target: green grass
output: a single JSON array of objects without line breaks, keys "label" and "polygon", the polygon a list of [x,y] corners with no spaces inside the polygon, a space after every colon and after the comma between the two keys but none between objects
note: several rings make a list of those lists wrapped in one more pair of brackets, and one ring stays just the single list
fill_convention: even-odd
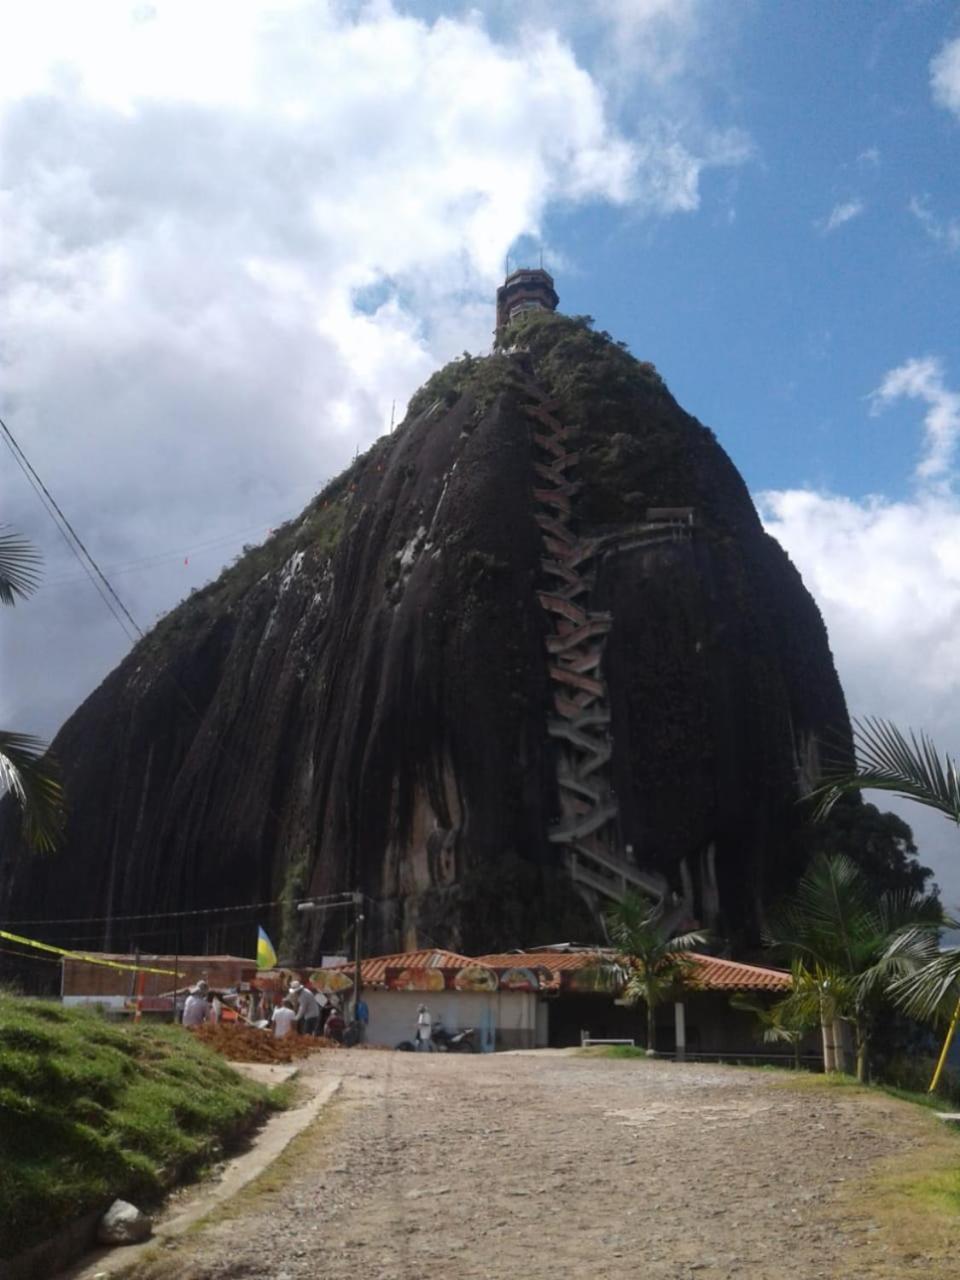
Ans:
[{"label": "green grass", "polygon": [[950,1109],[949,1101],[939,1094],[931,1094],[927,1092],[907,1089],[880,1081],[862,1084],[853,1076],[840,1073],[806,1073],[791,1073],[789,1083],[796,1079],[810,1087],[845,1089],[888,1096],[901,1101],[936,1111],[944,1111]]},{"label": "green grass", "polygon": [[586,1056],[616,1059],[647,1059],[647,1053],[646,1048],[626,1045],[615,1045],[611,1046],[588,1046],[582,1049],[581,1053]]},{"label": "green grass", "polygon": [[94,1011],[65,1009],[58,1004],[0,996],[0,1257],[7,1257],[43,1239],[51,1230],[119,1195],[143,1204],[156,1200],[176,1176],[205,1165],[268,1104],[267,1090],[244,1079],[179,1027],[113,1025]]}]

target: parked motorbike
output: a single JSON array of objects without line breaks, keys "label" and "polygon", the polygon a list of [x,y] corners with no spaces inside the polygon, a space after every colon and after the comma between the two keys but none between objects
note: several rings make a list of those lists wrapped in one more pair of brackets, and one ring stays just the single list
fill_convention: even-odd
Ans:
[{"label": "parked motorbike", "polygon": [[[439,1052],[464,1053],[474,1053],[478,1051],[474,1039],[476,1032],[476,1028],[468,1028],[455,1033],[448,1032],[441,1022],[436,1022],[433,1027],[432,1038],[434,1049]],[[405,1040],[396,1045],[398,1051],[412,1052],[416,1050],[415,1041]]]},{"label": "parked motorbike", "polygon": [[458,1032],[450,1033],[439,1021],[433,1028],[433,1038],[438,1051],[456,1053],[454,1052],[476,1053],[477,1049],[474,1039],[476,1028],[468,1028]]}]

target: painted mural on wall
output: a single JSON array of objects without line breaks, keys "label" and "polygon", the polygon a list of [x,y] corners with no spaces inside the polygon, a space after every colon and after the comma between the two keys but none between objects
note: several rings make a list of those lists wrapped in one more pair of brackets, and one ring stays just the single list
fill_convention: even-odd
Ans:
[{"label": "painted mural on wall", "polygon": [[414,968],[388,967],[385,972],[385,985],[388,990],[436,992],[450,990],[461,992],[494,993],[499,990],[517,992],[534,992],[541,989],[542,983],[536,971],[530,968],[510,968],[500,973],[483,965],[471,965],[461,968]]},{"label": "painted mural on wall", "polygon": [[385,974],[385,985],[388,990],[436,992],[444,990],[447,986],[447,971],[437,968],[387,968]]},{"label": "painted mural on wall", "polygon": [[322,969],[311,972],[309,976],[309,981],[312,986],[324,993],[329,994],[345,991],[351,989],[353,985],[353,979],[350,973],[342,970],[326,970]]},{"label": "painted mural on wall", "polygon": [[500,975],[499,985],[501,990],[530,992],[539,991],[541,984],[539,976],[533,969],[524,967],[515,967],[503,971]]},{"label": "painted mural on wall", "polygon": [[480,965],[472,965],[455,972],[453,983],[454,989],[461,991],[484,992],[492,992],[497,990],[497,974],[492,970]]},{"label": "painted mural on wall", "polygon": [[595,966],[578,970],[561,973],[561,989],[581,993],[606,992],[613,993],[619,991],[624,986],[624,974],[619,966],[599,963]]}]

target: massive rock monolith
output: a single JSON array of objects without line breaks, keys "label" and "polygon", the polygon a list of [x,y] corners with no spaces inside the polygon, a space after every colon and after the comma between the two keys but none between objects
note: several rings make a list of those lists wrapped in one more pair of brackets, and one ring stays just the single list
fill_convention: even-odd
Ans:
[{"label": "massive rock monolith", "polygon": [[679,407],[654,369],[579,320],[536,313],[514,323],[497,355],[456,360],[415,395],[404,424],[378,442],[288,524],[164,618],[69,719],[55,740],[70,806],[66,844],[53,858],[23,852],[9,807],[2,820],[0,917],[109,917],[98,945],[126,949],[138,928],[118,917],[257,902],[286,902],[257,912],[150,923],[150,949],[251,951],[257,919],[281,938],[281,950],[308,960],[339,941],[343,919],[296,916],[296,897],[359,888],[368,896],[367,947],[445,945],[470,952],[598,934],[598,912],[622,886],[645,888],[740,944],[756,940],[761,912],[800,871],[802,796],[817,775],[820,744],[849,742],[848,718],[819,611],[781,547],[764,532],[744,483],[712,433]]}]

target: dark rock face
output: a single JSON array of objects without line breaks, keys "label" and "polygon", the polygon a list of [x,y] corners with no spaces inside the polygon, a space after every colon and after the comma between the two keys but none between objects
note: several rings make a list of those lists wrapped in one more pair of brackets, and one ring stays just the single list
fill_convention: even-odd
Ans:
[{"label": "dark rock face", "polygon": [[[849,742],[847,714],[819,613],[785,554],[763,531],[742,480],[710,432],[681,410],[653,370],[575,320],[540,314],[517,324],[507,353],[448,365],[414,398],[406,421],[338,478],[293,522],[167,616],[69,719],[55,741],[70,804],[67,845],[52,858],[24,854],[9,805],[0,818],[0,918],[118,916],[282,900],[361,887],[371,900],[366,938],[370,951],[419,944],[485,950],[597,933],[596,921],[562,869],[564,850],[548,838],[561,813],[559,743],[547,732],[555,701],[545,645],[552,623],[542,604],[544,532],[536,517],[532,405],[551,403],[576,452],[577,483],[569,527],[604,541],[591,566],[588,607],[611,615],[601,665],[610,708],[608,781],[617,811],[604,836],[611,850],[658,878],[722,935],[754,939],[762,907],[795,878],[803,855],[797,799],[816,776],[818,741]],[[142,947],[251,953],[257,920],[282,938],[280,949],[309,959],[341,941],[342,919],[299,918],[289,905],[219,917],[147,921]],[[625,536],[655,508],[693,508],[692,536],[648,543]],[[95,945],[125,949],[140,927],[116,920]]]}]

